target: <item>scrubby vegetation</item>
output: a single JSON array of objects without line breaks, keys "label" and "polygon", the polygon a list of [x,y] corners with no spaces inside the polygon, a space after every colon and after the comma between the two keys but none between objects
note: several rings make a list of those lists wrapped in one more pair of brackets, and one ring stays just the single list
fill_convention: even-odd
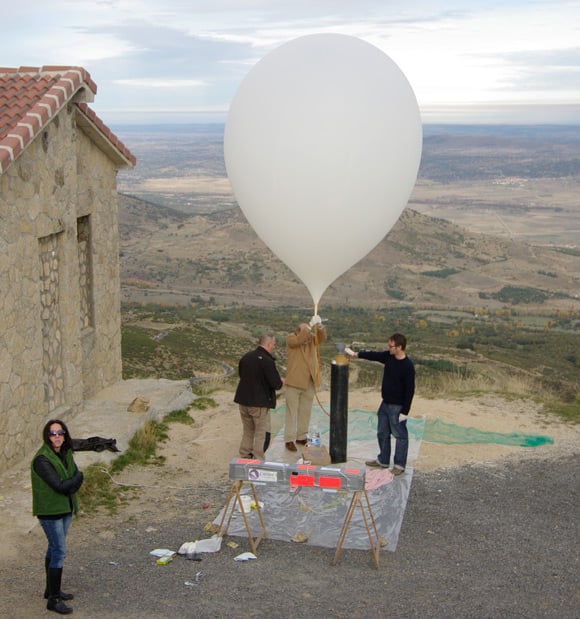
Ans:
[{"label": "scrubby vegetation", "polygon": [[[336,352],[335,342],[343,342],[355,348],[383,348],[389,335],[396,330],[405,333],[409,340],[409,353],[417,366],[418,392],[425,397],[446,397],[493,392],[509,397],[529,397],[548,404],[547,409],[571,420],[579,420],[578,389],[580,382],[580,316],[570,312],[528,314],[508,308],[492,312],[481,308],[430,309],[402,308],[382,310],[328,307],[322,311],[331,338],[321,348],[321,356],[327,367]],[[274,333],[278,340],[277,356],[282,369],[285,362],[284,337],[300,322],[308,319],[306,310],[290,307],[264,309],[242,306],[220,307],[199,301],[188,307],[172,307],[153,305],[124,306],[123,353],[125,378],[152,376],[176,379],[191,379],[195,390],[209,392],[217,386],[233,389],[236,383],[236,366],[241,355],[255,345],[259,335],[264,332]],[[380,365],[359,363],[356,387],[379,385],[381,373]]]},{"label": "scrubby vegetation", "polygon": [[[104,509],[114,514],[120,506],[129,500],[137,489],[130,486],[116,484],[114,476],[130,465],[144,466],[149,465],[160,465],[164,464],[164,457],[157,455],[158,445],[168,439],[168,424],[174,423],[193,424],[194,420],[186,409],[171,412],[160,422],[152,420],[146,422],[132,437],[126,450],[108,465],[101,463],[92,464],[84,469],[84,481],[79,493],[80,506],[83,513],[90,514],[100,509]],[[199,398],[203,403],[203,409],[216,404],[209,398]]]}]

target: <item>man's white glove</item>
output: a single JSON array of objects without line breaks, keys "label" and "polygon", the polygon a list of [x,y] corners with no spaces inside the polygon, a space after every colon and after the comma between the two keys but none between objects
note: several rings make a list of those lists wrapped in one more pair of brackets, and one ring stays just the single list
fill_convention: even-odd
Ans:
[{"label": "man's white glove", "polygon": [[347,347],[345,347],[344,351],[347,355],[351,357],[355,357],[356,355],[356,354],[351,348]]},{"label": "man's white glove", "polygon": [[310,320],[309,324],[310,328],[312,328],[316,325],[322,325],[322,320],[320,316],[318,315],[314,315]]},{"label": "man's white glove", "polygon": [[406,421],[408,419],[408,415],[404,414],[399,414],[398,422],[401,423],[402,421]]}]

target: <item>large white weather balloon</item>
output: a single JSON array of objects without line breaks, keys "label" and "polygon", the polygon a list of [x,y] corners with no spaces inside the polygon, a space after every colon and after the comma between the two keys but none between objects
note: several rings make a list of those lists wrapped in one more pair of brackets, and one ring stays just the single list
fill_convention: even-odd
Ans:
[{"label": "large white weather balloon", "polygon": [[411,86],[398,66],[378,48],[357,38],[339,34],[316,34],[301,37],[282,45],[260,60],[242,81],[230,107],[225,128],[224,153],[227,173],[238,204],[257,234],[269,247],[307,286],[317,310],[320,297],[334,280],[368,253],[381,241],[400,216],[414,187],[421,157],[422,129],[417,102]]}]

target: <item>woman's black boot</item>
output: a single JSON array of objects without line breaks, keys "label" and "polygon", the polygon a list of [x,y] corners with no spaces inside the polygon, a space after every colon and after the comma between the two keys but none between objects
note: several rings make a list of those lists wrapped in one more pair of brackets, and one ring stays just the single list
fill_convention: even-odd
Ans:
[{"label": "woman's black boot", "polygon": [[[50,560],[49,558],[45,558],[46,585],[44,596],[45,599],[48,599],[49,595],[48,572]],[[59,594],[60,600],[70,600],[74,599],[74,594],[66,593],[60,590]]]},{"label": "woman's black boot", "polygon": [[48,568],[47,572],[48,576],[48,594],[47,609],[62,614],[69,614],[73,612],[73,609],[64,603],[60,597],[60,591],[62,576],[62,568]]}]

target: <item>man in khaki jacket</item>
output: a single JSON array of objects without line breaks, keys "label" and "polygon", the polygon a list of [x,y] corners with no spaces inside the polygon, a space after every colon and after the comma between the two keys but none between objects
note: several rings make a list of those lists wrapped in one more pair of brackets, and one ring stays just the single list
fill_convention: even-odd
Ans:
[{"label": "man in khaki jacket", "polygon": [[293,451],[297,451],[296,443],[302,445],[306,444],[315,389],[318,385],[319,372],[318,363],[318,354],[316,342],[323,343],[328,337],[320,316],[314,315],[308,324],[304,323],[300,324],[297,329],[286,337],[287,356],[286,379],[286,399],[285,432],[284,437],[286,449]]}]

